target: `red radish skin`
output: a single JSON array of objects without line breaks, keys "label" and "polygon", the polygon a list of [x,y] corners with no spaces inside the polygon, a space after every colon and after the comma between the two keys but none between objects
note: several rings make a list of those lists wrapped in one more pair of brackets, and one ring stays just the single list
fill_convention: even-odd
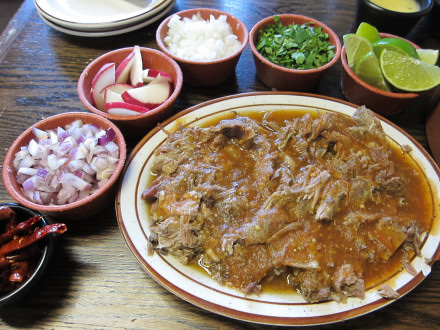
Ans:
[{"label": "red radish skin", "polygon": [[123,100],[128,103],[135,104],[140,106],[147,107],[148,104],[157,106],[157,105],[161,104],[167,100],[171,93],[171,87],[168,82],[164,82],[155,84],[151,83],[148,85],[143,86],[138,88],[134,88],[123,93],[122,96]]},{"label": "red radish skin", "polygon": [[129,79],[130,73],[130,71],[133,65],[135,57],[135,53],[133,50],[116,68],[115,75],[115,79],[116,83],[127,83]]},{"label": "red radish skin", "polygon": [[130,82],[133,87],[139,87],[143,85],[143,81],[142,77],[143,67],[142,57],[140,49],[140,47],[136,45],[133,50],[134,54],[134,61],[132,67],[130,71]]},{"label": "red radish skin", "polygon": [[[107,92],[111,92],[112,97],[115,97],[114,93],[115,94],[121,95],[125,91],[133,88],[130,84],[120,83],[117,83],[110,85],[103,89],[100,94],[103,94],[104,103],[103,101],[104,106],[99,110],[104,111],[106,111],[105,103],[111,102],[107,99]],[[119,99],[123,102],[122,98],[120,97]]]},{"label": "red radish skin", "polygon": [[120,115],[137,115],[150,111],[151,109],[141,106],[124,102],[111,102],[113,103],[108,103],[106,104],[107,112],[111,114]]},{"label": "red radish skin", "polygon": [[104,95],[100,93],[104,88],[115,83],[115,63],[107,63],[102,66],[95,76],[92,81],[91,90],[91,98],[95,106],[99,109],[104,109]]},{"label": "red radish skin", "polygon": [[143,79],[144,83],[148,83],[153,81],[159,74],[167,79],[169,83],[172,83],[172,79],[170,75],[162,71],[157,70],[153,69],[146,69],[144,70],[143,71]]}]

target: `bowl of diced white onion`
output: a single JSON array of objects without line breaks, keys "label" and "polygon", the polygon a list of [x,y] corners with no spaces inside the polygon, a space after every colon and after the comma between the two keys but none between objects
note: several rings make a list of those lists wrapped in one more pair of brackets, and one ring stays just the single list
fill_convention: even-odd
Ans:
[{"label": "bowl of diced white onion", "polygon": [[63,220],[74,220],[88,218],[103,210],[114,197],[114,192],[118,178],[124,166],[126,155],[126,146],[124,138],[118,127],[109,120],[98,115],[84,112],[68,112],[46,118],[36,123],[23,132],[13,143],[8,150],[4,160],[2,173],[5,186],[10,195],[19,203],[29,208]]},{"label": "bowl of diced white onion", "polygon": [[162,51],[178,63],[183,73],[184,83],[193,86],[205,87],[220,84],[232,76],[241,55],[248,43],[249,36],[248,29],[240,19],[226,12],[207,8],[197,8],[182,11],[168,17],[161,23],[156,32],[156,40],[159,47]]}]

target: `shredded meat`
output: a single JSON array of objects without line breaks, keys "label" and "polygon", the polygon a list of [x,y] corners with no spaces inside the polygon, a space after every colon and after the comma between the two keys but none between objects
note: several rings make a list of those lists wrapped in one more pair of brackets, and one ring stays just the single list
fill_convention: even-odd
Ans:
[{"label": "shredded meat", "polygon": [[398,299],[400,296],[400,294],[393,289],[387,284],[383,284],[378,291],[379,295],[386,299]]},{"label": "shredded meat", "polygon": [[[410,259],[420,252],[420,235],[426,228],[432,212],[426,192],[426,185],[416,167],[407,160],[409,149],[404,153],[389,142],[378,119],[370,110],[360,107],[351,118],[336,113],[295,115],[286,120],[267,114],[264,119],[232,116],[210,127],[186,127],[169,134],[167,139],[155,152],[151,170],[155,178],[141,196],[151,204],[150,249],[161,253],[170,253],[184,264],[201,263],[218,282],[250,294],[258,294],[264,287],[269,278],[283,280],[311,303],[328,300],[344,302],[350,297],[364,298],[365,287],[382,281],[402,265],[412,274]],[[385,287],[381,291],[384,296],[392,298],[394,294]]]}]

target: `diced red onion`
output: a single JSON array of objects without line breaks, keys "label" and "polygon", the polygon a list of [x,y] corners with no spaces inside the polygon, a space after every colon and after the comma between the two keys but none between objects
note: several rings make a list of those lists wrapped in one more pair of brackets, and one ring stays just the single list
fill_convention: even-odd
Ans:
[{"label": "diced red onion", "polygon": [[44,131],[33,127],[35,138],[31,140],[27,146],[22,146],[15,156],[13,164],[17,172],[17,182],[22,185],[24,195],[35,203],[48,205],[53,204],[57,205],[70,203],[88,196],[105,184],[114,172],[119,158],[119,149],[114,140],[116,135],[112,128],[106,131],[92,124],[85,124],[80,120],[76,120],[64,128],[60,127],[53,130]]},{"label": "diced red onion", "polygon": [[35,127],[32,128],[33,133],[36,137],[36,138],[40,140],[41,139],[47,139],[48,137],[47,132],[44,131]]},{"label": "diced red onion", "polygon": [[99,138],[99,144],[102,146],[108,145],[107,144],[115,139],[116,135],[113,129],[111,128],[109,128],[102,137]]}]

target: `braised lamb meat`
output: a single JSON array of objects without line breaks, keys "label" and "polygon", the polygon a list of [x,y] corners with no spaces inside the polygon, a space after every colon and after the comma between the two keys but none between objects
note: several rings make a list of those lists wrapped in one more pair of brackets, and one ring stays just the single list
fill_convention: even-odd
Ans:
[{"label": "braised lamb meat", "polygon": [[248,293],[258,293],[273,278],[283,279],[309,302],[332,300],[343,302],[349,297],[363,297],[366,286],[380,282],[399,267],[403,267],[418,250],[420,241],[417,236],[427,228],[432,210],[426,193],[427,187],[419,171],[402,149],[390,144],[379,121],[370,110],[360,106],[352,117],[334,113],[292,115],[288,120],[269,112],[264,116],[246,117],[232,116],[210,127],[186,127],[169,134],[167,139],[155,152],[152,170],[154,178],[142,197],[151,203],[150,242],[154,252],[171,254],[185,264],[202,264],[216,281]]}]

